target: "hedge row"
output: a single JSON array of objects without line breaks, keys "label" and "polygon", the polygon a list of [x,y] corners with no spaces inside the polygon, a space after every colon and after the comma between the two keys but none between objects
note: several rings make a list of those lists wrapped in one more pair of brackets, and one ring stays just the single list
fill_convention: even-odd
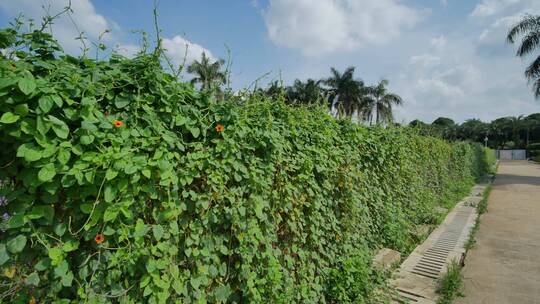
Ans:
[{"label": "hedge row", "polygon": [[36,31],[25,35],[8,29],[0,33],[0,48],[18,48],[16,61],[5,55],[0,60],[0,180],[0,211],[3,215],[0,238],[0,302],[106,303],[226,303],[359,303],[372,297],[377,275],[371,268],[370,257],[373,250],[384,246],[407,252],[418,242],[414,232],[417,226],[437,222],[436,206],[451,206],[488,167],[481,146],[464,143],[451,143],[418,135],[408,129],[367,128],[330,117],[324,109],[291,108],[280,101],[254,95],[240,105],[236,100],[217,102],[163,71],[156,53],[129,59],[114,55],[104,62],[64,55],[48,34]]}]

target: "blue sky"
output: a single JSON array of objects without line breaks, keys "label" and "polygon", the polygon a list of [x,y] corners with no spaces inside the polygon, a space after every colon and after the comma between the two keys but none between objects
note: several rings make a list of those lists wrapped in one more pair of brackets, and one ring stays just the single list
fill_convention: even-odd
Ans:
[{"label": "blue sky", "polygon": [[[273,0],[184,1],[161,0],[159,5],[161,34],[170,57],[177,63],[182,62],[188,44],[188,62],[200,57],[202,50],[216,58],[227,58],[226,44],[231,50],[233,87],[239,89],[247,86],[260,77],[269,74],[261,80],[261,86],[280,77],[288,84],[295,79],[325,78],[332,66],[342,70],[348,66],[356,66],[358,77],[369,83],[374,83],[383,78],[390,80],[390,89],[404,98],[406,104],[396,110],[396,121],[405,122],[418,118],[430,122],[442,115],[461,121],[474,117],[490,120],[501,116],[527,114],[540,111],[540,101],[535,101],[523,74],[527,62],[514,57],[515,47],[505,43],[505,35],[509,27],[525,13],[540,13],[540,1],[534,0]],[[140,36],[131,31],[144,30],[153,35],[152,0],[72,0],[74,19],[90,40],[95,40],[103,30],[110,29],[111,33],[105,36],[105,42],[118,52],[129,55],[137,50]],[[68,0],[0,0],[0,24],[5,25],[20,12],[35,19],[44,13],[39,3],[50,6],[52,12],[64,7]],[[79,50],[72,24],[65,18],[56,22],[53,30],[68,52],[77,54]]]}]

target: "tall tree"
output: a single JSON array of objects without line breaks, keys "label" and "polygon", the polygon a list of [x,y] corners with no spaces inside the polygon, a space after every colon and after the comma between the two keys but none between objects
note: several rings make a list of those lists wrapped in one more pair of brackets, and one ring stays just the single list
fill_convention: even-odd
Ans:
[{"label": "tall tree", "polygon": [[435,131],[443,138],[449,140],[455,140],[457,136],[457,126],[453,120],[449,118],[444,117],[440,117],[433,121],[432,126],[433,126]]},{"label": "tall tree", "polygon": [[533,113],[535,114],[531,114],[525,118],[527,122],[526,125],[526,143],[529,144],[535,142],[540,142],[540,113]]},{"label": "tall tree", "polygon": [[443,117],[439,117],[432,122],[432,125],[444,127],[452,126],[456,124],[455,123],[451,118]]},{"label": "tall tree", "polygon": [[520,136],[520,132],[526,128],[525,125],[525,120],[523,115],[519,115],[521,116],[513,117],[509,117],[509,120],[511,128],[512,140],[514,144],[515,148],[522,146]]},{"label": "tall tree", "polygon": [[424,127],[429,126],[426,123],[418,119],[416,119],[412,121],[409,123],[410,128],[411,127]]},{"label": "tall tree", "polygon": [[506,146],[507,142],[511,140],[512,128],[512,123],[509,117],[503,117],[493,120],[490,124],[490,140],[495,143],[494,146],[498,148],[503,148]]},{"label": "tall tree", "polygon": [[425,136],[435,136],[438,134],[434,132],[434,128],[430,125],[418,119],[415,119],[409,123],[409,127],[416,129],[421,134]]},{"label": "tall tree", "polygon": [[488,125],[480,120],[478,119],[468,119],[457,128],[458,133],[458,137],[462,140],[468,140],[478,142],[483,142],[488,133]]},{"label": "tall tree", "polygon": [[361,80],[355,80],[354,75],[355,67],[349,67],[342,73],[332,67],[331,70],[332,76],[322,81],[326,85],[328,86],[328,95],[331,109],[336,108],[338,111],[338,115],[352,116],[354,113],[361,114],[365,108],[365,98],[367,94],[366,88]]},{"label": "tall tree", "polygon": [[[511,28],[507,36],[507,41],[513,44],[518,36],[523,36],[520,46],[518,48],[516,55],[522,58],[530,54],[539,47],[540,41],[540,15],[535,16],[533,15],[526,15],[521,21]],[[526,68],[525,75],[533,84],[533,90],[536,98],[540,98],[540,55]]]},{"label": "tall tree", "polygon": [[286,91],[281,81],[277,80],[273,80],[275,81],[270,82],[269,86],[265,89],[261,89],[262,92],[267,96],[276,99],[280,97],[285,96]]},{"label": "tall tree", "polygon": [[[382,79],[376,86],[372,87],[369,91],[372,98],[368,104],[368,108],[367,110],[370,114],[374,112],[375,114],[377,124],[384,122],[389,123],[393,121],[392,107],[403,104],[403,99],[398,95],[387,91],[388,80]],[[370,116],[370,124],[371,122],[371,115]]]},{"label": "tall tree", "polygon": [[295,104],[311,104],[318,103],[322,100],[324,100],[324,90],[320,86],[321,81],[317,81],[312,79],[308,79],[305,83],[297,79],[293,82],[293,85],[287,88],[287,97],[290,103]]},{"label": "tall tree", "polygon": [[199,83],[201,86],[201,90],[205,91],[209,91],[213,90],[217,88],[226,82],[226,73],[220,70],[225,62],[223,59],[219,59],[213,62],[211,60],[203,51],[202,56],[200,61],[196,60],[188,66],[187,72],[196,76],[191,80],[191,83],[195,84]]}]

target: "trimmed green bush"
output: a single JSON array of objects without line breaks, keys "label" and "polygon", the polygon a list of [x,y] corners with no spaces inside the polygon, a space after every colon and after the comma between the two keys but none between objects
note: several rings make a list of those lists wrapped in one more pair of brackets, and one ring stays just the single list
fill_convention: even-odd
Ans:
[{"label": "trimmed green bush", "polygon": [[527,150],[532,151],[540,150],[540,143],[532,143],[527,146]]},{"label": "trimmed green bush", "polygon": [[535,159],[540,157],[540,143],[532,143],[527,146],[528,157]]},{"label": "trimmed green bush", "polygon": [[6,29],[0,33],[2,48],[17,48],[17,61],[4,55],[0,60],[0,160],[2,231],[0,235],[0,300],[8,302],[25,302],[33,298],[44,303],[116,302],[127,303],[358,303],[371,297],[379,276],[371,267],[372,250],[385,246],[407,253],[415,246],[414,226],[438,222],[437,206],[451,206],[488,167],[482,146],[465,143],[448,143],[435,138],[419,136],[411,129],[368,128],[330,117],[325,109],[291,108],[280,101],[254,95],[240,104],[233,99],[219,103],[166,73],[159,63],[159,51],[129,59],[113,54],[108,61],[99,61],[65,55],[48,34],[37,31],[25,34]]},{"label": "trimmed green bush", "polygon": [[540,155],[540,150],[532,150],[527,152],[529,153],[528,157],[533,158],[533,159],[539,157]]}]

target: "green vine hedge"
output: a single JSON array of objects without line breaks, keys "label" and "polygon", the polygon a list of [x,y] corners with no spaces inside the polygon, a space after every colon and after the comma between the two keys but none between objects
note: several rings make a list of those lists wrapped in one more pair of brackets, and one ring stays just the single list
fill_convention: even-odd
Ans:
[{"label": "green vine hedge", "polygon": [[481,146],[465,143],[449,143],[430,137],[423,137],[406,128],[368,128],[330,117],[324,109],[291,108],[282,102],[255,95],[240,103],[234,100],[219,102],[168,74],[160,65],[159,52],[141,54],[132,60],[113,54],[107,61],[66,56],[49,34],[39,31],[21,33],[9,28],[0,32],[0,48],[11,50],[0,57],[0,214],[0,269],[0,303],[141,303],[363,303],[373,296],[378,274],[371,267],[371,252],[383,246],[407,252],[419,241],[413,232],[418,225],[436,223],[440,216],[435,210],[438,206],[451,206],[488,167]]}]

